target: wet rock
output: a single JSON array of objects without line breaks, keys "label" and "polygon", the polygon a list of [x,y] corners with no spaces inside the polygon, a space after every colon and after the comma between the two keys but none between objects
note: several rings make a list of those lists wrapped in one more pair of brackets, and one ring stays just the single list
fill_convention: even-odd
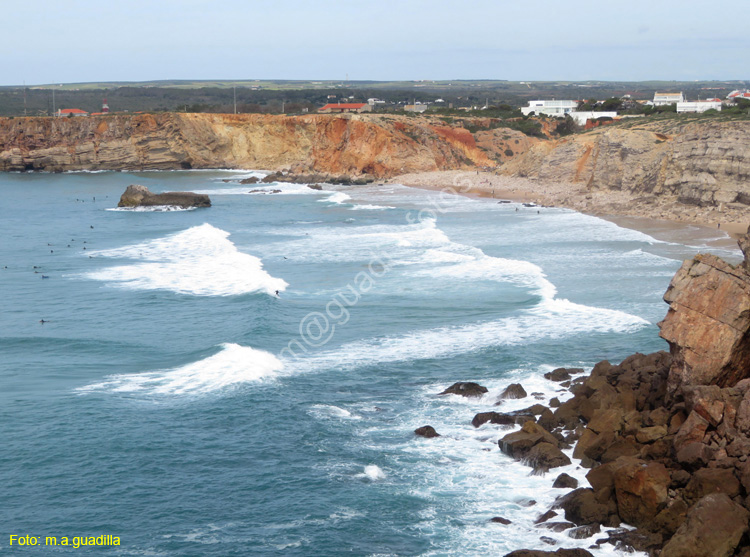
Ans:
[{"label": "wet rock", "polygon": [[455,383],[439,394],[442,395],[453,394],[468,397],[480,397],[489,391],[487,388],[473,382],[458,382]]},{"label": "wet rock", "polygon": [[564,368],[558,368],[550,372],[544,374],[544,378],[552,381],[559,382],[569,380],[572,378],[568,370]]},{"label": "wet rock", "polygon": [[586,525],[595,523],[604,524],[608,523],[611,512],[610,506],[597,501],[592,489],[588,488],[579,488],[564,496],[556,504],[564,510],[566,520],[574,523],[577,525]]},{"label": "wet rock", "polygon": [[418,436],[429,438],[439,437],[440,436],[433,427],[429,425],[425,425],[415,430],[414,433]]},{"label": "wet rock", "polygon": [[500,399],[517,399],[524,398],[528,396],[522,385],[516,383],[510,385],[504,389],[500,396]]},{"label": "wet rock", "polygon": [[555,398],[550,399],[549,403],[549,407],[552,408],[557,408],[559,407],[561,403],[559,399],[557,397],[553,397]]},{"label": "wet rock", "polygon": [[593,557],[593,555],[588,551],[584,549],[565,549],[561,548],[556,551],[529,550],[525,549],[517,550],[507,554],[503,557]]},{"label": "wet rock", "polygon": [[512,426],[518,423],[517,418],[513,415],[494,412],[483,412],[475,415],[472,421],[472,425],[477,428],[486,423]]},{"label": "wet rock", "polygon": [[642,530],[620,530],[610,532],[606,542],[614,545],[617,550],[629,553],[633,553],[637,551],[652,553],[661,546],[663,539],[661,534]]},{"label": "wet rock", "polygon": [[680,526],[674,535],[666,544],[659,557],[694,557],[698,555],[708,557],[728,557],[733,554],[742,537],[748,531],[748,521],[750,514],[746,509],[735,503],[724,493],[709,495],[703,498],[688,512],[686,521]]},{"label": "wet rock", "polygon": [[574,539],[582,539],[589,538],[600,532],[601,528],[599,524],[592,524],[578,527],[570,530],[567,535]]},{"label": "wet rock", "polygon": [[323,189],[323,187],[319,184],[308,184],[307,187],[314,190],[318,191],[322,191]]},{"label": "wet rock", "polygon": [[553,429],[557,426],[557,422],[552,412],[549,408],[545,408],[542,412],[536,422],[542,427],[549,431]]},{"label": "wet rock", "polygon": [[177,206],[182,208],[203,207],[211,207],[211,202],[207,195],[188,192],[168,192],[159,194],[155,194],[149,191],[145,186],[139,185],[129,185],[121,197],[117,207],[133,208],[138,207],[165,206]]},{"label": "wet rock", "polygon": [[547,522],[539,525],[538,527],[547,529],[548,530],[556,532],[562,532],[571,528],[574,528],[576,525],[570,522]]},{"label": "wet rock", "polygon": [[540,524],[549,520],[555,517],[559,514],[553,510],[549,510],[541,515],[536,519],[534,523],[536,524]]},{"label": "wet rock", "polygon": [[501,517],[493,517],[490,521],[490,522],[495,523],[499,523],[505,525],[511,524],[511,521],[505,518]]},{"label": "wet rock", "polygon": [[556,445],[546,442],[540,442],[532,447],[524,459],[526,464],[532,467],[535,473],[543,473],[553,468],[564,466],[571,464],[570,460]]},{"label": "wet rock", "polygon": [[248,177],[250,178],[241,179],[239,183],[244,185],[255,184],[259,182],[260,181],[258,177]]},{"label": "wet rock", "polygon": [[578,488],[578,480],[569,475],[565,473],[561,473],[555,480],[552,486],[554,488]]},{"label": "wet rock", "polygon": [[520,431],[510,433],[499,440],[499,445],[502,452],[518,460],[525,458],[531,449],[536,445],[543,442],[553,445],[555,447],[559,446],[558,441],[550,433],[534,422],[528,421],[524,425]]}]

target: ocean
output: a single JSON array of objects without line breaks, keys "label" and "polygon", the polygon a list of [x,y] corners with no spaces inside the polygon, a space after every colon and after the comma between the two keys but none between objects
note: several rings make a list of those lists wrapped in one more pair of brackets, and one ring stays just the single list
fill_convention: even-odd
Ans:
[{"label": "ocean", "polygon": [[[680,261],[706,249],[731,258],[738,254],[694,233],[692,244],[663,239],[564,209],[533,207],[392,185],[311,188],[298,184],[240,185],[238,179],[263,175],[260,171],[206,171],[5,174],[0,177],[0,283],[3,287],[0,326],[0,553],[81,554],[82,549],[60,545],[63,537],[113,536],[120,544],[97,548],[97,555],[321,555],[500,555],[518,548],[588,547],[591,542],[540,529],[532,523],[563,491],[550,486],[561,471],[582,479],[587,471],[572,465],[538,476],[500,452],[496,441],[511,430],[495,425],[471,426],[474,413],[492,410],[501,390],[519,381],[532,396],[503,403],[502,412],[567,395],[542,375],[558,366],[590,368],[601,359],[617,362],[633,353],[668,349],[656,332],[667,308],[661,298]],[[193,210],[117,210],[119,195],[134,182],[156,191],[196,191],[210,194],[213,207]],[[481,400],[437,395],[455,381],[476,381],[490,389]],[[415,438],[414,429],[429,423],[442,435],[434,439]],[[11,535],[38,537],[36,547],[10,545]],[[507,526],[489,522],[496,515],[512,520]],[[594,554],[617,555],[611,546]]]}]

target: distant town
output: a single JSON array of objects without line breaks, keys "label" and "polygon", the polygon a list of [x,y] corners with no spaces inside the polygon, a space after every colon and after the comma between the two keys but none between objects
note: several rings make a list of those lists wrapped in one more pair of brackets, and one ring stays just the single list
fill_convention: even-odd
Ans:
[{"label": "distant town", "polygon": [[44,85],[29,87],[0,87],[0,116],[13,117],[33,116],[66,117],[106,116],[114,114],[152,112],[309,114],[372,113],[447,116],[470,116],[498,118],[547,118],[570,119],[578,126],[586,128],[631,118],[686,113],[710,115],[724,112],[742,116],[750,113],[750,82],[653,82],[631,83],[596,82],[547,82],[467,81],[445,82],[426,81],[406,82],[158,82],[139,84],[115,83]]}]

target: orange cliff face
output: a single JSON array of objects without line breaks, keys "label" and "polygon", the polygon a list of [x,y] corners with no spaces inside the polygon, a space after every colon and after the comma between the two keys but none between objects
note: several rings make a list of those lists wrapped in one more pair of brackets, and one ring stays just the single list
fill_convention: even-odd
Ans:
[{"label": "orange cliff face", "polygon": [[0,171],[127,170],[197,168],[246,168],[357,175],[366,174],[381,178],[403,173],[494,166],[498,157],[489,158],[493,153],[478,143],[468,130],[423,119],[375,115],[320,115],[282,116],[255,114],[163,114],[115,115],[80,118],[0,118]]}]

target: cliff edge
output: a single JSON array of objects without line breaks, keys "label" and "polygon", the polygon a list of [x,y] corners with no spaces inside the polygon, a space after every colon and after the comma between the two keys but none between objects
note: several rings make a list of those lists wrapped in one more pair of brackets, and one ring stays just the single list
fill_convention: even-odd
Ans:
[{"label": "cliff edge", "polygon": [[[510,130],[486,130],[481,133],[482,149],[468,130],[458,126],[449,126],[439,120],[375,115],[308,115],[296,116],[162,113],[158,114],[115,115],[81,118],[0,118],[0,171],[137,170],[154,170],[204,168],[248,168],[353,175],[367,174],[377,177],[393,176],[398,173],[495,166],[496,161],[487,156],[521,133]],[[530,143],[517,140],[519,147],[527,147]]]}]

